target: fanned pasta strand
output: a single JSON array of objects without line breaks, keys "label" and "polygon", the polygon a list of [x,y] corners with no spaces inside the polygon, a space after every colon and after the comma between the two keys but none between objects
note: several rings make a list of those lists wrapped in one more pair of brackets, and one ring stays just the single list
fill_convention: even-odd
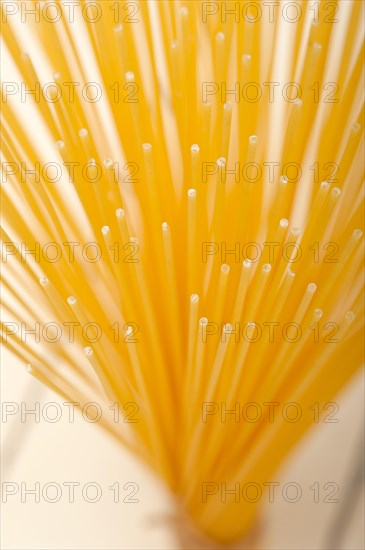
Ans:
[{"label": "fanned pasta strand", "polygon": [[[269,482],[281,463],[314,421],[309,411],[314,402],[329,402],[362,364],[363,333],[362,264],[364,115],[363,108],[363,2],[331,2],[337,15],[331,18],[322,0],[315,15],[307,2],[297,2],[302,15],[289,31],[278,15],[273,23],[249,10],[222,18],[223,3],[175,0],[116,2],[76,2],[72,23],[62,0],[53,1],[62,16],[54,23],[44,16],[41,2],[26,2],[38,15],[21,22],[19,13],[11,16],[2,3],[4,57],[17,81],[2,87],[2,149],[3,343],[34,377],[69,401],[113,404],[137,403],[140,421],[123,428],[103,418],[102,426],[151,467],[170,487],[182,512],[205,537],[226,546],[251,532],[259,506],[234,498],[203,498],[205,483],[228,486]],[[35,343],[18,328],[31,329],[35,323],[74,327],[73,339],[48,336]],[[300,422],[269,421],[270,410],[263,403],[298,403],[305,412]],[[261,406],[261,417],[255,422],[235,422],[236,411],[249,402]],[[89,324],[102,336],[86,338],[82,328]],[[56,182],[47,163],[63,168]],[[302,176],[295,180],[287,166],[301,167]],[[20,90],[34,90],[21,99]],[[27,30],[27,51],[22,29]]]}]

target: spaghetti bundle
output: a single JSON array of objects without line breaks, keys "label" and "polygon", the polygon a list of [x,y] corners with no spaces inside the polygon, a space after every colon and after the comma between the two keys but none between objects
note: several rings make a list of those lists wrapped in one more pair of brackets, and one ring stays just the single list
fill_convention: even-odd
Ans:
[{"label": "spaghetti bundle", "polygon": [[362,2],[310,2],[295,1],[296,15],[281,1],[277,12],[266,13],[261,3],[180,1],[90,2],[79,0],[71,12],[63,2],[26,2],[30,15],[2,4],[4,57],[14,78],[2,86],[3,231],[3,341],[31,374],[67,400],[81,404],[94,402],[123,411],[129,420],[122,426],[103,414],[102,421],[106,429],[158,473],[176,497],[180,509],[206,538],[227,545],[250,533],[255,521],[261,494],[288,453],[362,363],[362,183],[363,143]]}]

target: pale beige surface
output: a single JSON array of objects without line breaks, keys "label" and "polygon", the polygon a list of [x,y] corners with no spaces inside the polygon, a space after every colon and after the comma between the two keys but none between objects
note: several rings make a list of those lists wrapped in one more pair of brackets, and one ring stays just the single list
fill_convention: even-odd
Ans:
[{"label": "pale beige surface", "polygon": [[[2,481],[25,482],[29,488],[36,480],[42,484],[55,481],[63,488],[61,500],[57,503],[34,503],[34,497],[28,497],[26,504],[21,502],[19,494],[9,497],[8,503],[2,505],[2,548],[10,550],[47,549],[122,549],[159,549],[164,550],[177,548],[169,518],[171,502],[163,486],[142,466],[93,425],[76,416],[74,423],[69,423],[63,406],[63,418],[55,424],[43,421],[21,423],[19,414],[2,423],[2,438],[7,448],[3,456]],[[361,480],[356,483],[359,489],[346,500],[346,492],[358,458],[363,426],[363,377],[360,373],[337,399],[340,408],[337,416],[340,422],[333,424],[318,423],[302,442],[274,480],[280,483],[274,503],[263,502],[260,549],[284,550],[344,548],[353,550],[364,548],[363,491]],[[52,400],[62,405],[62,401],[41,387],[22,370],[6,363],[3,373],[2,401],[26,401],[29,407],[37,400],[41,407]],[[78,482],[83,486],[89,482],[97,482],[103,492],[100,502],[92,504],[84,501],[76,487],[74,503],[69,503],[67,489],[61,484],[71,481]],[[110,486],[117,481],[123,485],[128,482],[138,483],[138,503],[114,503]],[[287,503],[282,496],[282,489],[286,483],[296,482],[304,493],[297,503]],[[323,497],[330,492],[323,487],[326,482],[338,483],[340,503],[323,503]],[[314,493],[308,488],[316,481],[321,489],[319,504],[314,502]],[[334,530],[335,526],[341,527],[342,541]],[[350,514],[344,518],[343,527],[339,519],[346,511]],[[130,492],[131,488],[121,493],[123,497]],[[331,547],[331,535],[336,535]]]}]

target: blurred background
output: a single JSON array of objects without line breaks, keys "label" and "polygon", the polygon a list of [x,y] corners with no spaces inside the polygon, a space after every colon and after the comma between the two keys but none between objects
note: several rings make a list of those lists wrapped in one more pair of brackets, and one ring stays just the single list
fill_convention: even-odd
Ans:
[{"label": "blurred background", "polygon": [[[5,355],[2,372],[2,417],[1,421],[2,457],[2,522],[1,547],[10,550],[72,550],[116,549],[125,550],[170,550],[179,548],[175,538],[170,498],[165,488],[147,468],[111,439],[96,423],[89,422],[76,412],[72,423],[69,409],[59,397],[43,387],[20,366]],[[263,494],[257,547],[261,550],[360,549],[365,548],[364,529],[364,410],[363,373],[359,373],[336,399],[338,410],[326,418],[337,422],[318,421],[276,474],[273,503]],[[36,481],[39,485],[40,503],[35,503],[35,495],[25,491],[35,489]],[[39,415],[23,413],[39,407]],[[74,502],[69,502],[74,485]],[[94,414],[90,408],[89,418]]]}]

